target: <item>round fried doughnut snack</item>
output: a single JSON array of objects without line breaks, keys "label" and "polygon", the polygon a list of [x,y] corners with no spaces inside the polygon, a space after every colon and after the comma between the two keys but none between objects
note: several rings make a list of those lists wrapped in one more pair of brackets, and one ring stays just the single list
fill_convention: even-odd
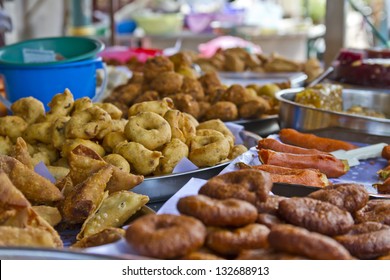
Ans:
[{"label": "round fried doughnut snack", "polygon": [[178,94],[172,95],[169,97],[172,99],[175,106],[179,111],[184,112],[190,114],[196,118],[198,118],[200,110],[198,102],[196,101],[192,95],[188,94],[180,93],[176,93]]},{"label": "round fried doughnut snack", "polygon": [[277,225],[273,226],[268,236],[268,240],[270,247],[282,252],[308,257],[309,259],[330,260],[347,260],[352,258],[348,251],[343,246],[333,239],[327,236],[317,233],[309,231],[303,228],[293,226],[293,225],[284,224],[282,225]]},{"label": "round fried doughnut snack", "polygon": [[126,231],[126,241],[139,253],[146,256],[162,259],[169,259],[181,257],[191,253],[201,247],[204,243],[206,235],[206,228],[201,222],[194,218],[186,216],[180,216],[168,214],[157,215],[151,214],[138,218]]},{"label": "round fried doughnut snack", "polygon": [[292,197],[294,198],[287,199],[280,202],[278,212],[279,216],[291,224],[305,228],[309,230],[332,236],[342,234],[348,231],[350,227],[355,223],[350,213],[345,210],[343,210],[332,204],[306,197]]},{"label": "round fried doughnut snack", "polygon": [[243,227],[231,230],[227,229],[219,229],[211,231],[207,234],[206,243],[207,247],[223,255],[234,255],[238,254],[242,250],[249,249],[253,249],[264,248],[268,247],[268,243],[267,238],[270,231],[266,226],[258,224],[250,224]]},{"label": "round fried doughnut snack", "polygon": [[195,136],[191,139],[190,146],[189,158],[196,166],[201,167],[215,166],[217,164],[227,159],[230,151],[230,145],[228,141],[224,136],[220,135],[220,136],[213,135],[207,136]]},{"label": "round fried doughnut snack", "polygon": [[380,199],[376,199],[374,200],[370,200],[365,207],[360,210],[356,212],[354,216],[357,223],[362,223],[368,221],[378,222],[383,224],[390,225],[390,200]]},{"label": "round fried doughnut snack", "polygon": [[168,98],[164,98],[161,100],[156,100],[143,102],[141,103],[137,103],[131,106],[128,111],[128,115],[129,117],[137,115],[138,113],[145,112],[153,112],[162,116],[169,110],[173,108],[174,106],[172,99]]},{"label": "round fried doughnut snack", "polygon": [[269,249],[260,249],[242,250],[237,257],[236,260],[308,260],[305,257],[297,255],[281,252],[276,251],[273,249],[267,248]]},{"label": "round fried doughnut snack", "polygon": [[380,256],[384,255],[390,252],[390,226],[385,225],[380,223],[372,222],[364,222],[366,223],[357,224],[352,227],[346,234],[334,237],[339,242],[346,248],[347,248],[352,255],[362,259],[367,259],[376,258]]},{"label": "round fried doughnut snack", "polygon": [[248,149],[245,145],[239,144],[240,145],[235,145],[231,150],[227,158],[232,160],[239,156],[247,151],[248,151]]},{"label": "round fried doughnut snack", "polygon": [[244,169],[242,170],[234,171],[216,176],[208,180],[208,182],[200,188],[199,193],[214,198],[220,199],[235,198],[244,200],[254,204],[258,201],[266,201],[269,193],[272,187],[272,182],[269,174],[260,170],[248,169]]},{"label": "round fried doughnut snack", "polygon": [[179,162],[179,161],[188,156],[188,146],[177,138],[173,138],[171,142],[167,143],[162,150],[162,155],[163,157],[161,158],[158,166],[154,172],[155,175],[167,174],[172,173],[173,170]]},{"label": "round fried doughnut snack", "polygon": [[234,135],[224,123],[219,119],[212,119],[214,120],[210,120],[202,122],[196,127],[197,130],[204,129],[212,129],[221,132],[225,137],[230,138],[229,142],[231,145],[231,147],[233,147],[235,142],[235,138]]},{"label": "round fried doughnut snack", "polygon": [[206,225],[211,226],[225,226],[240,227],[255,222],[257,215],[257,210],[253,205],[245,201],[232,198],[220,200],[215,199],[202,195],[194,195],[181,198],[177,204],[177,209],[183,214],[195,217],[200,220]]},{"label": "round fried doughnut snack", "polygon": [[266,201],[256,201],[256,203],[255,205],[259,213],[266,213],[268,214],[277,215],[278,210],[280,201],[287,199],[287,197],[284,197],[276,195],[269,195]]},{"label": "round fried doughnut snack", "polygon": [[367,203],[369,199],[369,195],[364,186],[357,184],[335,184],[314,192],[309,195],[308,197],[327,202],[337,206],[342,209],[349,211],[347,212],[353,213],[364,207]]},{"label": "round fried doughnut snack", "polygon": [[173,138],[177,138],[183,142],[184,143],[189,143],[191,138],[195,135],[196,131],[196,128],[188,117],[183,113],[177,110],[168,110],[163,117],[169,124],[171,128],[172,139]]},{"label": "round fried doughnut snack", "polygon": [[114,152],[122,156],[130,163],[131,169],[135,173],[142,175],[149,175],[154,172],[159,164],[160,158],[162,157],[162,153],[158,151],[152,151],[146,148],[141,144],[134,142],[127,142],[125,141],[120,143],[115,147]]},{"label": "round fried doughnut snack", "polygon": [[124,132],[128,140],[142,144],[145,147],[150,150],[155,150],[160,147],[167,143],[171,140],[171,128],[168,122],[161,116],[155,113],[151,112],[142,112],[134,116],[130,117],[127,124],[126,124]]}]

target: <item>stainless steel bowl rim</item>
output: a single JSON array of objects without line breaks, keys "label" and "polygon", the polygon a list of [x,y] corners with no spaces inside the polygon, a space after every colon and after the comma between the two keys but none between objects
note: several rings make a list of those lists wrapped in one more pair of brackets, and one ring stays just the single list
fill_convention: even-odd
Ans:
[{"label": "stainless steel bowl rim", "polygon": [[[389,123],[390,125],[390,119],[384,118],[379,118],[367,116],[364,116],[356,114],[351,114],[333,111],[317,108],[305,105],[292,101],[288,99],[284,98],[284,95],[291,93],[297,93],[305,89],[305,88],[301,87],[301,88],[288,89],[282,90],[276,93],[276,98],[280,101],[293,105],[316,111],[328,113],[340,116],[351,117],[359,119],[368,120],[372,120],[378,122],[385,123]],[[364,93],[368,93],[373,91],[349,89],[343,89],[350,92]],[[385,94],[389,94],[387,93],[382,93]],[[375,92],[376,94],[379,92]]]}]

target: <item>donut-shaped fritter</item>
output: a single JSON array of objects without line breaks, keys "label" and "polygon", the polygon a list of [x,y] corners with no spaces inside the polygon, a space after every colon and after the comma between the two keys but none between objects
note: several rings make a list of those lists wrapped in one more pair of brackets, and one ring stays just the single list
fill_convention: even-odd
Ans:
[{"label": "donut-shaped fritter", "polygon": [[199,193],[211,197],[219,199],[235,198],[244,200],[254,204],[258,201],[266,201],[269,193],[272,187],[272,182],[269,173],[253,169],[241,169],[243,170],[234,171],[216,176],[208,180],[208,182],[200,188]]},{"label": "donut-shaped fritter", "polygon": [[245,201],[231,198],[231,199],[218,200],[202,195],[194,195],[181,198],[178,202],[177,207],[180,213],[195,217],[200,220],[206,225],[211,226],[227,226],[240,227],[254,222],[257,217],[257,210],[253,205]]},{"label": "donut-shaped fritter", "polygon": [[267,238],[270,231],[266,226],[258,224],[250,224],[240,228],[232,230],[226,229],[218,229],[214,231],[208,232],[206,240],[206,245],[211,249],[223,255],[233,255],[237,254],[242,250],[247,249],[251,249],[266,248],[268,245]]},{"label": "donut-shaped fritter", "polygon": [[211,135],[209,136],[197,136],[193,137],[190,143],[190,147],[189,158],[195,165],[199,167],[203,167],[214,166],[222,161],[227,159],[230,151],[230,145],[227,139],[223,136],[217,136]]},{"label": "donut-shaped fritter", "polygon": [[343,260],[352,258],[348,251],[343,246],[333,239],[327,236],[306,230],[306,229],[286,224],[278,225],[273,226],[268,236],[268,240],[270,247],[282,252],[286,252],[292,254],[304,256],[308,257],[310,259],[335,260]]},{"label": "donut-shaped fritter", "polygon": [[126,240],[137,252],[145,256],[164,259],[170,259],[184,256],[201,247],[204,243],[206,235],[206,228],[201,222],[194,218],[186,216],[180,216],[168,214],[157,215],[151,214],[138,218],[126,231]]},{"label": "donut-shaped fritter", "polygon": [[368,221],[378,222],[383,224],[390,225],[390,200],[378,199],[374,199],[376,200],[370,200],[365,207],[355,213],[355,221],[358,223],[362,223]]},{"label": "donut-shaped fritter", "polygon": [[171,140],[171,128],[168,122],[164,118],[157,114],[152,112],[142,112],[134,116],[130,117],[128,123],[126,124],[124,132],[128,140],[142,144],[145,147],[150,150],[155,150],[160,147],[167,143]]},{"label": "donut-shaped fritter", "polygon": [[255,205],[259,213],[266,213],[268,214],[277,215],[278,210],[280,201],[287,199],[287,197],[280,196],[274,195],[269,195],[266,201],[256,201],[256,203]]},{"label": "donut-shaped fritter", "polygon": [[366,223],[357,224],[352,227],[346,234],[340,236],[336,236],[335,239],[340,243],[346,248],[347,248],[352,255],[362,259],[369,259],[378,257],[387,254],[390,250],[390,226],[385,225],[380,223],[372,222],[364,222]]},{"label": "donut-shaped fritter", "polygon": [[364,186],[357,184],[334,184],[336,185],[329,186],[323,189],[314,192],[309,195],[309,197],[319,200],[327,202],[337,206],[342,209],[346,210],[352,214],[365,206],[369,199],[369,195]]},{"label": "donut-shaped fritter", "polygon": [[350,213],[337,207],[329,203],[305,197],[295,197],[293,198],[287,199],[280,202],[278,212],[279,216],[288,222],[294,225],[306,228],[306,229],[324,234],[330,236],[339,235],[347,232],[354,223],[354,221]]}]

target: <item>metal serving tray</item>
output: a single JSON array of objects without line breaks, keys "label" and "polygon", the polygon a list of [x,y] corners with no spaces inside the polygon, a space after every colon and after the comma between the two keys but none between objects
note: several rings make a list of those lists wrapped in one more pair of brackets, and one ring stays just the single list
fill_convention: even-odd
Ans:
[{"label": "metal serving tray", "polygon": [[[316,130],[332,128],[353,132],[357,132],[365,134],[390,137],[390,119],[386,119],[356,115],[314,108],[293,102],[296,94],[305,88],[292,89],[282,90],[275,95],[280,102],[279,123],[281,128],[289,127],[302,131],[308,132]],[[390,118],[390,94],[376,91],[371,91],[351,89],[343,89],[343,101],[344,109],[347,109],[354,105],[360,105],[383,113]],[[361,139],[354,138],[358,141]]]},{"label": "metal serving tray", "polygon": [[[165,201],[173,195],[193,177],[204,179],[208,179],[217,175],[229,164],[229,162],[225,162],[212,167],[202,168],[197,170],[180,173],[158,176],[148,177],[139,185],[132,189],[132,191],[149,196],[149,203],[152,204],[158,202]],[[246,147],[250,148],[257,145],[258,140],[260,140],[260,136],[245,130],[240,133]]]},{"label": "metal serving tray", "polygon": [[232,121],[232,123],[238,124],[243,126],[246,131],[252,132],[262,137],[265,137],[271,134],[277,133],[280,129],[278,121],[278,115],[269,115],[269,116],[257,119],[243,119],[235,121]]},{"label": "metal serving tray", "polygon": [[248,72],[218,72],[219,77],[222,83],[227,85],[238,84],[245,86],[250,84],[254,84],[261,85],[269,83],[277,83],[290,82],[291,87],[297,87],[302,86],[307,78],[306,74],[302,72],[288,72],[266,73],[262,73],[252,72],[246,71]]}]

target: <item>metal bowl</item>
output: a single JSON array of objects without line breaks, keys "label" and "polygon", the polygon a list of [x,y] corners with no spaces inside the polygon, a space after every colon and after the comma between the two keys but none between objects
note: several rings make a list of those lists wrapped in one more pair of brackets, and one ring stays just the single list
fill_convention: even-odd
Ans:
[{"label": "metal bowl", "polygon": [[[302,131],[311,131],[327,129],[339,129],[371,135],[390,137],[390,119],[386,119],[357,115],[314,108],[293,102],[297,93],[303,90],[303,88],[292,89],[282,90],[275,95],[280,102],[279,123],[281,128],[289,127]],[[376,111],[384,113],[388,118],[390,115],[390,94],[376,91],[371,91],[351,89],[343,89],[343,103],[344,109],[348,109],[354,105],[358,105],[372,109]]]},{"label": "metal bowl", "polygon": [[[160,176],[147,177],[141,184],[135,187],[132,191],[149,196],[149,203],[153,203],[165,201],[167,200],[174,194],[192,178],[194,177],[202,179],[208,179],[217,175],[228,165],[230,161],[229,162],[225,162],[212,167],[202,168],[196,170],[185,172]],[[243,139],[245,146],[249,148],[257,145],[257,143],[261,138],[257,135],[248,131],[243,130],[241,134],[241,138]]]}]

